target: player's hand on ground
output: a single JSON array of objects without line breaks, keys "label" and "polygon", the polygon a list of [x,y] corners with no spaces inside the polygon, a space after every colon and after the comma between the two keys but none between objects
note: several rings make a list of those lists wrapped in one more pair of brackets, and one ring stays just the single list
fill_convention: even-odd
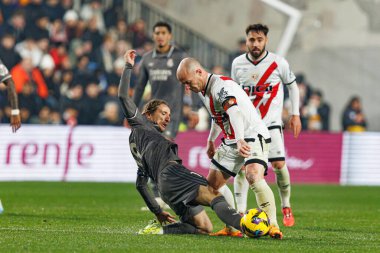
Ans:
[{"label": "player's hand on ground", "polygon": [[250,147],[246,141],[242,139],[237,141],[237,147],[239,154],[243,157],[247,157],[245,158],[249,157],[250,153]]},{"label": "player's hand on ground", "polygon": [[12,128],[12,132],[15,133],[21,126],[21,120],[20,115],[12,115],[10,118],[10,124]]},{"label": "player's hand on ground", "polygon": [[301,125],[300,116],[298,115],[292,115],[289,122],[290,129],[292,130],[294,137],[294,138],[298,138],[299,135],[301,131]]},{"label": "player's hand on ground", "polygon": [[169,212],[163,211],[162,212],[156,215],[156,216],[158,220],[161,224],[167,222],[172,223],[176,222],[175,217],[170,214]]},{"label": "player's hand on ground", "polygon": [[124,55],[124,59],[126,63],[130,63],[133,67],[134,66],[136,55],[136,50],[127,50],[125,54]]},{"label": "player's hand on ground", "polygon": [[212,159],[215,154],[215,145],[213,141],[208,141],[207,144],[207,154],[210,159]]}]

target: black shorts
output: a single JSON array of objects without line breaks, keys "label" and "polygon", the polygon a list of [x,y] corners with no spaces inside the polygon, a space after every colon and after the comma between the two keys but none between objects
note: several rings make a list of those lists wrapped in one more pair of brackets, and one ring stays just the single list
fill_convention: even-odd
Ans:
[{"label": "black shorts", "polygon": [[199,213],[203,210],[203,207],[199,205],[194,203],[194,201],[197,196],[200,185],[208,186],[207,179],[197,173],[196,173],[185,168],[183,165],[174,163],[169,165],[161,171],[158,181],[158,188],[162,198],[180,218],[182,222],[192,223],[192,217]]}]

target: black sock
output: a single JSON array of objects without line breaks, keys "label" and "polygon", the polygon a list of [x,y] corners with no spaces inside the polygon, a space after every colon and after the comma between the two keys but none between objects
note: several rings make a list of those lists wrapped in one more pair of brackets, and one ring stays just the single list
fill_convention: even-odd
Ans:
[{"label": "black sock", "polygon": [[198,232],[197,228],[187,223],[178,222],[170,224],[163,226],[163,233],[166,234],[197,234]]},{"label": "black sock", "polygon": [[217,215],[222,221],[228,225],[233,227],[236,229],[241,230],[240,225],[241,216],[240,215],[236,210],[229,206],[224,197],[222,196],[218,196],[211,201],[211,207]]}]

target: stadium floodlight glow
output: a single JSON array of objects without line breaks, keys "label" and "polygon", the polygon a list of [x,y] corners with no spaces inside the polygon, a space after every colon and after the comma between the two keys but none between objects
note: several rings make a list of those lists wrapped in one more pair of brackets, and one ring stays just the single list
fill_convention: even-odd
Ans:
[{"label": "stadium floodlight glow", "polygon": [[287,4],[282,2],[279,0],[260,0],[263,2],[269,5],[275,9],[289,16],[289,19],[278,46],[277,49],[276,53],[281,56],[285,57],[289,49],[299,25],[302,16],[301,12],[297,9]]}]

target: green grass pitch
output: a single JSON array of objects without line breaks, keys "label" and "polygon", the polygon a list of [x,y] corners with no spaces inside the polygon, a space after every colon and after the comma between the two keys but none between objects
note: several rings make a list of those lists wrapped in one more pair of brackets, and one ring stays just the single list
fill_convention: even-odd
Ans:
[{"label": "green grass pitch", "polygon": [[[136,231],[144,227],[153,216],[150,212],[139,211],[144,204],[133,184],[113,183],[63,183],[41,182],[0,182],[0,195],[5,211],[0,216],[0,252],[167,252],[307,252],[380,252],[380,187],[345,187],[329,185],[293,185],[292,190],[292,203],[296,221],[295,228],[283,228],[284,239],[280,241],[266,237],[258,239],[216,237],[189,235],[135,235]],[[207,212],[214,224],[214,230],[221,228],[222,224],[208,207]],[[255,207],[253,194],[249,198],[249,207]],[[272,185],[277,199],[277,188]]]}]

